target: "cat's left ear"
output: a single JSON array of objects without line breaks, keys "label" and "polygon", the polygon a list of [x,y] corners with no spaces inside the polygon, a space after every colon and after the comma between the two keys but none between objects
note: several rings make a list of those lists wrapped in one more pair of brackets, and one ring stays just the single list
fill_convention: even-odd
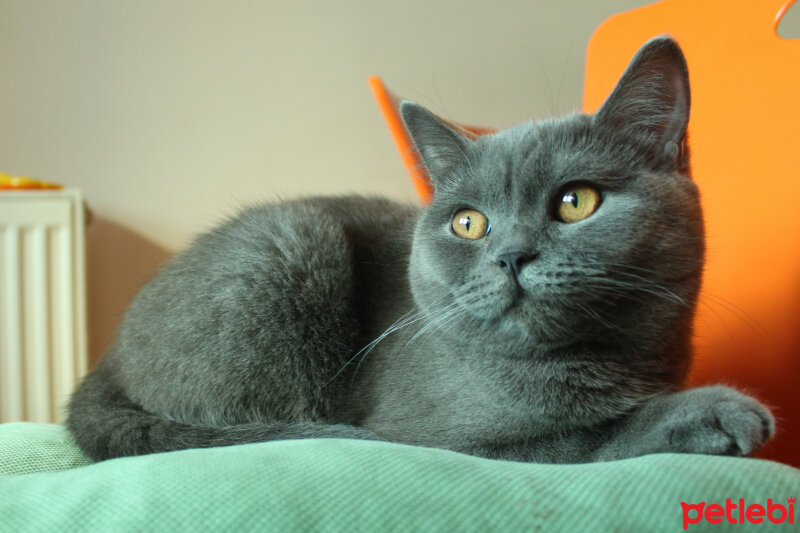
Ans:
[{"label": "cat's left ear", "polygon": [[653,144],[668,157],[677,159],[678,168],[682,166],[681,158],[689,118],[690,94],[688,71],[683,53],[677,43],[667,35],[649,40],[636,54],[609,97],[595,115],[596,125],[633,136],[649,145]]},{"label": "cat's left ear", "polygon": [[451,178],[454,170],[465,162],[467,151],[468,140],[452,129],[423,107],[413,102],[405,101],[400,104],[400,112],[407,129],[432,181],[437,185]]}]

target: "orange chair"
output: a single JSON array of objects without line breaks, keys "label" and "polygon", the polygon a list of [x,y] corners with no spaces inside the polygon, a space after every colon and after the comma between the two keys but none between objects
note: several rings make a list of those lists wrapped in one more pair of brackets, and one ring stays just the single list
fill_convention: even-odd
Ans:
[{"label": "orange chair", "polygon": [[[696,357],[689,384],[726,383],[751,392],[773,407],[778,419],[778,435],[759,456],[800,467],[800,236],[800,40],[785,40],[776,35],[778,21],[795,0],[666,0],[609,18],[595,31],[588,48],[583,111],[594,112],[606,98],[637,49],[650,38],[665,33],[675,37],[685,52],[691,76],[692,106],[689,128],[693,176],[701,191],[707,231],[707,263],[696,323]],[[398,98],[388,92],[377,77],[369,82],[422,201],[429,201],[432,190],[397,111]],[[452,124],[476,136],[493,130]]]}]

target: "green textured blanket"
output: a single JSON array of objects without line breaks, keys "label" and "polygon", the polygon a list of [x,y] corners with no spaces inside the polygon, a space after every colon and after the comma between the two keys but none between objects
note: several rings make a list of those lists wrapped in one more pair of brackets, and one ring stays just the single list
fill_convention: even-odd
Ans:
[{"label": "green textured blanket", "polygon": [[[781,464],[752,459],[664,454],[613,462],[578,465],[525,464],[481,459],[446,451],[386,443],[340,440],[281,441],[223,448],[174,452],[88,464],[62,426],[19,423],[0,425],[0,531],[510,531],[684,531],[761,531],[799,531],[800,513],[787,499],[800,496],[800,471]],[[760,505],[768,515],[757,527]]]}]

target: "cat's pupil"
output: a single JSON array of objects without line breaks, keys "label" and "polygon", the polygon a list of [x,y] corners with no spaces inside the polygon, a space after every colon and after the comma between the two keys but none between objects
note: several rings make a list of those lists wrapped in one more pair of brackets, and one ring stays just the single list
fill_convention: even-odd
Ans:
[{"label": "cat's pupil", "polygon": [[464,216],[459,219],[459,223],[468,231],[470,230],[471,220],[472,219],[468,216]]},{"label": "cat's pupil", "polygon": [[570,203],[575,208],[579,207],[578,206],[579,200],[577,195],[573,193],[568,193],[563,196],[562,201],[565,203]]}]

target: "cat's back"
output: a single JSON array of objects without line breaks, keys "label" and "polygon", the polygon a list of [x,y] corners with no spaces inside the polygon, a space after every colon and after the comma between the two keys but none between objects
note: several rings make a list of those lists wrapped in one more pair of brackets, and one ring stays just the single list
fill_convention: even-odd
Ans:
[{"label": "cat's back", "polygon": [[[321,197],[251,207],[200,237],[169,263],[140,291],[126,314],[114,349],[107,356],[132,400],[151,410],[193,423],[205,396],[218,398],[226,389],[239,396],[260,395],[259,390],[242,390],[238,384],[279,383],[282,374],[314,373],[307,381],[316,385],[336,373],[363,339],[370,337],[408,303],[406,276],[411,237],[419,208],[379,198],[345,196],[325,198]],[[247,400],[251,405],[285,405],[289,416],[300,395],[303,409],[314,402],[314,390],[305,390],[269,391],[276,397],[267,402]],[[258,413],[238,412],[215,422],[233,423],[258,417]],[[289,361],[298,369],[275,365],[274,361]],[[191,388],[172,386],[176,381],[193,383]],[[398,309],[386,308],[385,301],[396,301]]]}]

